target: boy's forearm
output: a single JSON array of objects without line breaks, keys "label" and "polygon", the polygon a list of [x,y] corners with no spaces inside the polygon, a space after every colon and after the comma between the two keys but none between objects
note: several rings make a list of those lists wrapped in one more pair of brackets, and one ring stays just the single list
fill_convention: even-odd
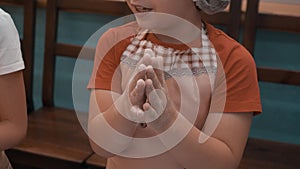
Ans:
[{"label": "boy's forearm", "polygon": [[177,145],[170,151],[175,158],[185,167],[191,169],[207,168],[212,169],[234,169],[238,167],[239,160],[235,158],[229,147],[222,141],[212,137],[209,137],[205,143],[198,143],[199,135],[204,133],[198,130],[197,128],[193,127],[187,136]]},{"label": "boy's forearm", "polygon": [[[179,115],[176,121],[177,124],[181,124],[176,127],[176,125],[168,129],[169,134],[161,137],[163,144],[169,148],[171,148],[170,152],[183,167],[190,169],[208,168],[213,169],[233,169],[238,167],[239,159],[234,156],[233,153],[228,145],[222,141],[216,138],[210,137],[212,136],[207,136],[208,138],[204,143],[200,143],[199,139],[201,134],[205,135],[204,133],[194,126],[187,120],[181,115]],[[177,139],[179,143],[174,146],[174,140]],[[179,140],[180,137],[183,140]]]},{"label": "boy's forearm", "polygon": [[[99,155],[106,157],[111,156],[114,154],[119,153],[125,150],[129,145],[131,143],[132,137],[135,133],[137,125],[137,123],[130,121],[121,115],[119,112],[121,110],[129,111],[124,107],[126,106],[120,105],[116,106],[116,104],[124,104],[124,101],[120,98],[104,112],[98,112],[96,116],[90,119],[88,128],[89,136],[92,141],[92,147],[96,153],[100,153]],[[100,110],[97,108],[91,108],[90,111],[95,111]],[[108,149],[114,151],[112,152],[105,151]]]}]

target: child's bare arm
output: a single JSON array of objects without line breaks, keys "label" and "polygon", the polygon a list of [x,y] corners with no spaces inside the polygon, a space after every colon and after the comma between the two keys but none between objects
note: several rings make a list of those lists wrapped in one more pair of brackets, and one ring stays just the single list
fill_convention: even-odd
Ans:
[{"label": "child's bare arm", "polygon": [[[111,151],[112,148],[117,148],[116,151],[123,151],[127,146],[131,142],[127,142],[123,139],[119,140],[122,141],[122,145],[118,146],[111,141],[110,143],[105,146],[115,146],[113,147],[109,147],[110,151],[106,151],[100,144],[105,144],[105,140],[109,139],[113,132],[112,130],[114,129],[119,132],[125,135],[130,136],[134,134],[136,127],[136,123],[130,121],[122,116],[118,111],[115,105],[111,91],[105,90],[92,90],[90,100],[90,105],[88,131],[90,139],[91,146],[96,153],[104,157],[110,157],[115,155]],[[120,97],[120,94],[115,94],[115,97]],[[107,123],[106,127],[102,127],[105,125],[105,120]],[[110,135],[106,135],[106,133]],[[101,145],[104,146],[106,145]]]},{"label": "child's bare arm", "polygon": [[[247,140],[250,127],[252,119],[252,113],[224,113],[220,122],[217,128],[212,136],[206,136],[204,131],[202,131],[195,127],[193,127],[184,139],[170,151],[172,154],[185,168],[190,169],[206,168],[215,169],[232,169],[237,168],[243,153],[245,145]],[[183,122],[178,121],[178,123],[184,125],[186,122],[185,118],[180,120]],[[208,137],[208,139],[204,142],[198,139],[202,137]]]},{"label": "child's bare arm", "polygon": [[[183,166],[188,169],[208,168],[211,169],[232,169],[237,168],[243,153],[250,129],[253,114],[251,112],[247,113],[222,113],[224,114],[210,112],[209,116],[217,116],[222,115],[221,119],[215,131],[210,135],[206,135],[206,133],[210,133],[209,128],[199,129],[192,124],[172,106],[171,102],[168,96],[168,91],[164,89],[165,84],[164,80],[161,80],[157,77],[162,76],[162,71],[157,71],[157,75],[152,71],[148,71],[147,74],[149,78],[146,82],[146,91],[147,95],[157,92],[153,89],[160,89],[160,91],[164,91],[165,98],[160,98],[160,94],[152,94],[152,96],[156,98],[149,99],[150,102],[143,105],[147,107],[148,113],[155,113],[159,107],[155,104],[154,100],[160,100],[161,103],[166,102],[165,110],[159,118],[147,125],[158,133],[161,133],[168,129],[168,135],[162,135],[161,140],[168,148],[173,148],[169,151],[177,160]],[[177,138],[181,138],[182,136],[186,136],[174,147],[169,147]],[[205,123],[217,123],[214,121],[208,121]],[[150,79],[151,83],[147,83]],[[168,101],[164,101],[166,97]],[[206,118],[210,120],[214,118]],[[165,115],[168,118],[164,118]]]},{"label": "child's bare arm", "polygon": [[[146,68],[145,64],[141,64],[140,66],[132,76],[133,76],[125,90],[122,94],[108,90],[104,90],[100,89],[92,90],[90,99],[89,122],[88,128],[89,136],[91,139],[91,144],[94,151],[100,155],[107,157],[113,156],[113,154],[117,154],[125,150],[131,142],[131,138],[134,134],[137,126],[140,121],[138,117],[141,117],[143,112],[142,107],[145,101],[145,96],[144,92],[145,84],[144,80]],[[120,78],[116,83],[122,84]],[[113,89],[118,91],[122,91],[119,86],[119,89]],[[132,107],[133,108],[140,111],[132,111]],[[128,136],[127,139],[121,136],[123,135]],[[104,150],[109,148],[110,152]]]},{"label": "child's bare arm", "polygon": [[27,129],[27,117],[25,93],[23,78],[22,71],[16,72],[0,76],[0,92],[1,90],[0,99],[0,151],[13,147],[17,144],[25,137]]}]

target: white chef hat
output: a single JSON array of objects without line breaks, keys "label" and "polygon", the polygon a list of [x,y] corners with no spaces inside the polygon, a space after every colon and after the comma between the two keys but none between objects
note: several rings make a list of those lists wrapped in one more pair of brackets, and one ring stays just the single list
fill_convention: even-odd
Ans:
[{"label": "white chef hat", "polygon": [[219,12],[223,10],[227,7],[230,2],[230,0],[193,0],[198,7],[203,11],[208,14],[214,14]]}]

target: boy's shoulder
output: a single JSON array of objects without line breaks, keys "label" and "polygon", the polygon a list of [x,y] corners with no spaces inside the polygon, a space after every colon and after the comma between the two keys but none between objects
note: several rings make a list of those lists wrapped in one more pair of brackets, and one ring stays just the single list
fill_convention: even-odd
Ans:
[{"label": "boy's shoulder", "polygon": [[122,30],[125,31],[123,30],[130,31],[136,31],[134,32],[138,31],[139,27],[137,22],[136,21],[133,21],[129,22],[120,26],[114,28],[114,29],[118,30]]},{"label": "boy's shoulder", "polygon": [[214,47],[224,65],[225,62],[239,62],[241,61],[245,63],[249,63],[250,60],[252,63],[253,58],[250,52],[241,44],[232,38],[221,30],[211,25],[207,24],[208,35],[210,40],[214,46]]},{"label": "boy's shoulder", "polygon": [[233,48],[240,47],[242,47],[242,45],[238,42],[225,33],[221,30],[213,26],[213,25],[208,24],[206,25],[207,29],[209,38],[212,43],[213,43],[214,47],[224,50],[229,50]]},{"label": "boy's shoulder", "polygon": [[139,26],[138,26],[137,22],[134,21],[127,23],[123,25],[111,28],[107,31],[110,34],[114,34],[112,35],[119,39],[121,36],[123,40],[125,38],[127,37],[130,37],[137,34],[139,30]]},{"label": "boy's shoulder", "polygon": [[132,22],[119,26],[110,28],[102,34],[100,35],[97,46],[100,47],[100,45],[102,49],[105,48],[109,49],[113,47],[114,45],[116,48],[116,45],[126,45],[127,42],[128,44],[129,39],[131,39],[137,32],[138,26],[136,22]]}]

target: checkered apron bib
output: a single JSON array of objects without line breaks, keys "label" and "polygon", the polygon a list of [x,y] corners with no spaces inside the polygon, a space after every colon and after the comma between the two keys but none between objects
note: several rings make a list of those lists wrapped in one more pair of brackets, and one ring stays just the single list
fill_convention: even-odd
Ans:
[{"label": "checkered apron bib", "polygon": [[9,161],[7,157],[3,151],[1,152],[0,153],[0,169],[12,169],[12,166],[11,166]]},{"label": "checkered apron bib", "polygon": [[[217,55],[215,50],[208,38],[205,28],[202,28],[201,38],[202,46],[195,48],[187,47],[187,50],[180,50],[155,44],[145,38],[149,32],[149,30],[141,30],[136,36],[131,39],[131,42],[121,56],[120,68],[122,77],[122,82],[121,86],[123,91],[125,90],[139,62],[143,56],[146,49],[150,49],[154,52],[155,56],[161,56],[163,59],[163,69],[168,89],[168,93],[171,93],[175,103],[181,105],[181,109],[188,111],[190,107],[199,103],[199,96],[197,92],[196,93],[198,85],[195,84],[204,80],[210,82],[208,90],[213,90],[213,87],[217,70]],[[179,100],[183,98],[189,102],[183,106]],[[180,88],[176,87],[176,83]]]}]

